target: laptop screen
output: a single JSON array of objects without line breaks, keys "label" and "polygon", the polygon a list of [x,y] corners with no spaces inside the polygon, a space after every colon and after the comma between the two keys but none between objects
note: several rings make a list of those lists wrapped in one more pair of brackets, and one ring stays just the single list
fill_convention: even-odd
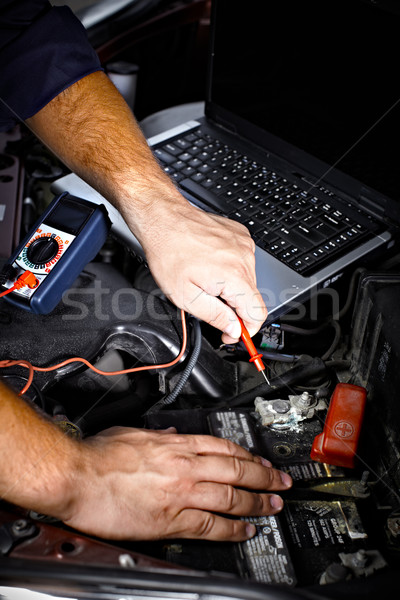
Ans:
[{"label": "laptop screen", "polygon": [[245,0],[216,0],[213,17],[213,47],[208,107],[231,123],[240,134],[251,132],[257,143],[264,144],[266,131],[392,198],[400,198],[400,186],[397,175],[400,162],[399,145],[396,140],[400,131],[400,78],[398,74],[400,54],[400,8],[397,2],[350,0],[321,1],[317,0]]}]

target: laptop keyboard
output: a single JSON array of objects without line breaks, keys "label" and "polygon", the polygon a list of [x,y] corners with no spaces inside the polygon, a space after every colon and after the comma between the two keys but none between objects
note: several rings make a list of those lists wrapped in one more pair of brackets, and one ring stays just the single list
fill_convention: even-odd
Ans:
[{"label": "laptop keyboard", "polygon": [[179,185],[181,189],[200,199],[199,206],[236,220],[247,227],[257,245],[299,273],[308,276],[346,252],[351,247],[371,236],[378,226],[369,216],[356,214],[330,192],[326,192],[326,198],[317,197],[311,186],[309,190],[301,188],[297,183],[290,182],[276,172],[252,160],[200,130],[196,130],[157,147],[154,152],[166,171]]}]

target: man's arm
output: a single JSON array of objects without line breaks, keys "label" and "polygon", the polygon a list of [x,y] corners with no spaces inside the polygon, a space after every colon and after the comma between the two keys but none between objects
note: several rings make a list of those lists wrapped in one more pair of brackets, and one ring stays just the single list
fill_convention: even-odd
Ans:
[{"label": "man's arm", "polygon": [[178,435],[173,428],[160,432],[123,428],[113,428],[83,441],[73,440],[0,382],[0,419],[5,425],[0,432],[0,498],[38,512],[51,515],[84,532],[109,539],[154,539],[179,537],[239,541],[247,539],[255,533],[254,526],[238,519],[229,519],[220,515],[244,516],[274,514],[283,507],[280,496],[248,490],[284,490],[290,485],[290,476],[269,467],[270,463],[252,455],[229,441],[206,436]]},{"label": "man's arm", "polygon": [[97,72],[85,77],[65,90],[26,122],[46,145],[66,164],[116,206],[143,247],[152,274],[164,293],[179,307],[225,332],[223,338],[227,343],[240,338],[240,326],[234,311],[241,316],[251,335],[255,334],[265,320],[267,311],[256,285],[255,270],[254,244],[246,228],[236,222],[198,210],[186,201],[157,163],[132,114],[122,97],[104,73]]}]

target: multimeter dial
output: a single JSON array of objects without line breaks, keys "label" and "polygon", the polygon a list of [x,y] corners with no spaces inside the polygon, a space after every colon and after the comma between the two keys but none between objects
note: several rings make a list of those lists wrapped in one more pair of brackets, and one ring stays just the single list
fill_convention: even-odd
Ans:
[{"label": "multimeter dial", "polygon": [[64,292],[69,288],[87,263],[93,260],[107,238],[111,224],[104,206],[100,205],[64,193],[54,199],[34,226],[17,248],[8,262],[16,271],[18,276],[27,271],[34,275],[37,283],[33,288],[26,286],[10,290],[14,285],[14,280],[9,280],[2,285],[10,291],[5,298],[20,307],[38,314],[47,314],[53,310],[60,301]]},{"label": "multimeter dial", "polygon": [[47,263],[53,259],[57,254],[59,250],[59,245],[57,241],[54,237],[43,237],[37,239],[33,241],[27,249],[27,257],[30,262],[39,265],[43,265]]}]

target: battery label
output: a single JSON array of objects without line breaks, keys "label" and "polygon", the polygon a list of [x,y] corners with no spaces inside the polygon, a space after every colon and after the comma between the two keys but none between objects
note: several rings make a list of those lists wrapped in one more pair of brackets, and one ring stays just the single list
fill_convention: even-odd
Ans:
[{"label": "battery label", "polygon": [[218,437],[226,439],[236,443],[251,452],[255,451],[255,443],[246,414],[238,412],[221,412],[211,413],[208,417],[212,434]]},{"label": "battery label", "polygon": [[335,478],[342,478],[346,475],[341,467],[337,467],[323,463],[311,462],[288,465],[279,467],[284,471],[290,474],[294,481],[305,481],[322,479],[334,477]]},{"label": "battery label", "polygon": [[296,579],[293,567],[282,532],[277,516],[265,516],[246,518],[245,520],[256,525],[257,532],[255,536],[239,545],[243,553],[246,567],[247,575],[256,580],[264,583],[285,584],[291,586],[296,585]]},{"label": "battery label", "polygon": [[353,540],[367,537],[354,502],[347,501],[334,501],[330,502],[320,501],[292,501],[288,500],[285,504],[285,508],[282,515],[286,520],[292,541],[295,546],[302,549],[315,548],[325,548],[335,546],[339,547],[351,544]]}]

